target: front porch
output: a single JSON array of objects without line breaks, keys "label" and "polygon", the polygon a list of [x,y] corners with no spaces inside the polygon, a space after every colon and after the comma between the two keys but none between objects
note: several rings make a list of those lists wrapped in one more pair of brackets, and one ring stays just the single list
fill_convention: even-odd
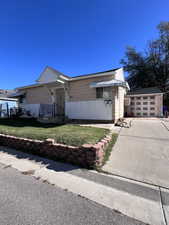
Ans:
[{"label": "front porch", "polygon": [[63,123],[65,119],[65,99],[67,95],[67,86],[66,81],[65,81],[58,79],[54,82],[43,83],[39,84],[33,85],[23,90],[19,90],[15,94],[15,98],[17,98],[19,103],[19,108],[21,111],[21,116],[19,117],[26,118],[36,118],[38,121],[46,123]]},{"label": "front porch", "polygon": [[39,104],[39,108],[38,121],[43,122],[52,123],[60,123],[64,122],[65,118],[65,96],[66,96],[65,92],[65,88],[64,84],[62,85],[54,85],[56,86],[50,85],[46,86],[47,89],[51,97],[51,103],[49,104],[41,103]]}]

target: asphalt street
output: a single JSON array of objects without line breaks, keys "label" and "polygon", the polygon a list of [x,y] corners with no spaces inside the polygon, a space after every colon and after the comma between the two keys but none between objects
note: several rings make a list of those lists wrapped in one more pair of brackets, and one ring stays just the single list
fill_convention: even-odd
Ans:
[{"label": "asphalt street", "polygon": [[63,190],[44,181],[36,179],[29,175],[25,175],[18,171],[10,167],[5,166],[2,164],[0,164],[0,225],[105,225],[143,225],[144,223],[138,221],[123,215],[118,212],[109,209],[77,195],[71,193],[66,190]]}]

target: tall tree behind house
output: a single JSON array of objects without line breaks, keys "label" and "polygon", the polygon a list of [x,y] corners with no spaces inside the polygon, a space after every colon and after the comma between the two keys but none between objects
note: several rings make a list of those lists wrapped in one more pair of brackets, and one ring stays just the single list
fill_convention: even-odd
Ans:
[{"label": "tall tree behind house", "polygon": [[168,90],[169,82],[169,22],[161,22],[157,27],[159,34],[157,39],[149,41],[148,42],[147,48],[143,51],[138,53],[134,47],[127,47],[125,54],[125,57],[120,61],[123,65],[125,70],[128,74],[128,81],[131,87],[131,89],[151,87],[156,86],[160,88],[164,93]]}]

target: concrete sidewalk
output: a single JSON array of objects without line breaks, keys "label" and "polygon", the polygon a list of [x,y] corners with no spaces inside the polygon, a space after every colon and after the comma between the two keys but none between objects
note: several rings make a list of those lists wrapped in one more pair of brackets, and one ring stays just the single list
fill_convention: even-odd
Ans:
[{"label": "concrete sidewalk", "polygon": [[60,188],[71,192],[77,195],[81,196],[110,209],[118,211],[125,215],[148,224],[155,225],[166,225],[166,219],[168,207],[168,191],[152,185],[148,185],[140,182],[135,182],[131,180],[113,176],[106,175],[91,171],[85,170],[66,164],[58,163],[53,161],[23,153],[14,150],[1,147],[0,152],[0,163],[6,165],[6,169],[9,166],[16,169],[24,174],[33,176],[39,180],[43,180]]}]

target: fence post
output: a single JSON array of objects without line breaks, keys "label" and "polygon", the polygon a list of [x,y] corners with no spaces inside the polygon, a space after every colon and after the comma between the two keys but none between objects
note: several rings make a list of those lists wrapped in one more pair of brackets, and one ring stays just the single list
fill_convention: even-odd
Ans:
[{"label": "fence post", "polygon": [[9,106],[7,101],[6,105],[7,113],[8,119],[9,117]]}]

